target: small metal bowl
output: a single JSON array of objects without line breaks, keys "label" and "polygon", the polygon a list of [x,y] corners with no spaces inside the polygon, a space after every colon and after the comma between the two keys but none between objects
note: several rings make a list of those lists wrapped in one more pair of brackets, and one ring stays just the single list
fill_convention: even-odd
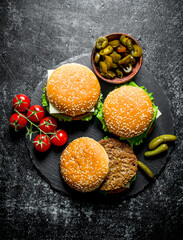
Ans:
[{"label": "small metal bowl", "polygon": [[[142,64],[142,56],[139,58],[135,66],[133,66],[133,68],[132,72],[128,75],[127,75],[122,78],[114,77],[116,78],[110,79],[106,78],[102,76],[99,70],[97,65],[94,60],[97,50],[96,46],[94,46],[92,51],[91,58],[91,64],[95,74],[102,80],[112,84],[121,84],[130,81],[132,79],[133,79],[140,69]],[[131,39],[136,44],[140,46],[138,42],[131,36],[125,33],[114,33],[104,36],[107,37],[108,41],[112,41],[120,38],[121,35],[124,35]]]}]

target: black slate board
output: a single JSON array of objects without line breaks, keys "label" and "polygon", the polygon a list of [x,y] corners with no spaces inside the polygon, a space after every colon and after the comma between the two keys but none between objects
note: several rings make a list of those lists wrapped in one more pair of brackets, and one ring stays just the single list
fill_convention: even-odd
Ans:
[{"label": "black slate board", "polygon": [[[58,123],[58,127],[64,129],[68,134],[68,141],[66,145],[59,148],[52,146],[50,150],[44,154],[36,152],[33,146],[34,145],[27,141],[27,145],[30,151],[31,158],[34,165],[41,175],[50,185],[54,189],[59,191],[65,195],[72,195],[72,197],[78,197],[98,200],[111,199],[121,199],[133,196],[140,192],[152,182],[138,169],[136,180],[129,189],[117,194],[112,194],[105,196],[96,191],[94,192],[85,194],[77,192],[71,189],[66,185],[61,176],[59,166],[60,157],[64,148],[72,141],[77,138],[83,136],[87,136],[93,138],[98,141],[108,135],[109,137],[113,136],[102,131],[100,122],[95,116],[91,121],[87,122],[80,121],[66,122],[62,122]],[[138,159],[144,162],[151,169],[154,174],[156,179],[166,165],[167,160],[172,148],[172,143],[167,152],[157,156],[153,159],[145,159],[143,155],[148,149],[148,142],[155,137],[162,134],[174,134],[174,126],[172,114],[171,115],[168,99],[162,89],[144,67],[142,66],[141,70],[133,80],[140,86],[145,86],[149,92],[153,92],[153,96],[155,97],[155,102],[162,114],[155,122],[154,129],[152,132],[144,142],[144,143],[137,147],[134,147],[134,151]],[[43,92],[43,88],[47,80],[47,75],[45,75],[43,80],[38,85],[31,99],[31,105],[42,103],[41,97]],[[66,63],[75,62],[80,63],[91,68],[90,58],[90,54],[84,54],[67,60],[59,64],[59,66]],[[109,91],[113,90],[116,85],[113,85],[100,81],[101,89],[105,99]]]}]

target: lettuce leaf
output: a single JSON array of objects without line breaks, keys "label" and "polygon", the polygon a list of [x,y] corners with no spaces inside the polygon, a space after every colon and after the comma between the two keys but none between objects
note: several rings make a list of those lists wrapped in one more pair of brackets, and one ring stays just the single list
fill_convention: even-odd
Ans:
[{"label": "lettuce leaf", "polygon": [[101,100],[98,105],[97,112],[93,114],[99,119],[102,124],[102,128],[105,132],[109,131],[109,130],[106,125],[104,120],[103,113],[103,104]]},{"label": "lettuce leaf", "polygon": [[49,104],[47,100],[45,92],[46,86],[43,88],[42,101],[42,106],[46,107],[46,109],[49,113]]},{"label": "lettuce leaf", "polygon": [[90,121],[92,119],[93,115],[94,114],[91,114],[85,117],[81,118],[81,121]]},{"label": "lettuce leaf", "polygon": [[60,121],[64,120],[62,121],[67,122],[65,121],[71,122],[72,121],[72,117],[68,117],[60,114],[51,114]]},{"label": "lettuce leaf", "polygon": [[130,182],[132,183],[133,182],[136,180],[136,174],[131,180]]},{"label": "lettuce leaf", "polygon": [[108,139],[110,137],[106,136],[102,139]]},{"label": "lettuce leaf", "polygon": [[80,120],[84,121],[88,121],[91,120],[94,115],[98,115],[97,114],[100,109],[101,105],[103,106],[102,99],[103,99],[103,95],[101,92],[100,94],[97,106],[93,114],[88,115],[90,116],[84,117]]},{"label": "lettuce leaf", "polygon": [[136,180],[136,175],[130,180],[131,181],[127,183],[124,187],[125,188],[130,188],[131,184]]},{"label": "lettuce leaf", "polygon": [[[155,121],[158,110],[158,107],[154,105],[153,101],[154,101],[153,93],[148,93],[146,88],[143,86],[138,86],[135,82],[131,81],[128,83],[124,84],[120,86],[117,86],[115,88],[121,87],[122,86],[127,85],[138,87],[142,89],[147,93],[151,100],[153,108],[153,118],[151,123],[146,131],[142,134],[136,137],[130,138],[124,138],[120,137],[119,139],[128,141],[132,148],[133,148],[133,145],[140,145],[143,141],[143,139],[147,137],[148,132],[154,122]],[[102,123],[102,127],[105,132],[108,131],[109,131],[105,123],[103,115],[103,102],[101,107],[100,105],[100,110],[96,116],[100,121]]]},{"label": "lettuce leaf", "polygon": [[131,138],[127,139],[129,138],[123,138],[121,137],[118,139],[123,140],[127,140],[133,149],[133,145],[140,145],[143,141],[143,139],[147,137],[149,130],[154,122],[155,121],[158,110],[158,107],[153,104],[153,111],[154,109],[153,113],[154,112],[152,121],[151,123],[145,132],[138,136]]}]

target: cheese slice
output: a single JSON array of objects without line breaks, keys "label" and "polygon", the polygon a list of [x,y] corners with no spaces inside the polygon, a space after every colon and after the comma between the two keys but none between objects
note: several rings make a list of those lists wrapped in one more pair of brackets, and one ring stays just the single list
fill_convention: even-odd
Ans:
[{"label": "cheese slice", "polygon": [[156,114],[156,119],[160,117],[162,114],[158,108],[157,116]]},{"label": "cheese slice", "polygon": [[55,69],[49,69],[51,70],[47,70],[48,80],[49,78]]},{"label": "cheese slice", "polygon": [[49,113],[52,114],[59,114],[61,112],[55,108],[50,102],[49,104]]},{"label": "cheese slice", "polygon": [[[49,105],[49,113],[52,114],[63,114],[58,110],[57,110],[50,102]],[[87,112],[91,112],[91,113],[95,111],[95,108],[94,108],[89,111]]]}]

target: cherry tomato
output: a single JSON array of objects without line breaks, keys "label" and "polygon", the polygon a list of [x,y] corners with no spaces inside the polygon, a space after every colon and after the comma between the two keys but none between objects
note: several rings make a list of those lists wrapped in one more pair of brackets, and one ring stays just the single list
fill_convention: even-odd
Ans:
[{"label": "cherry tomato", "polygon": [[60,146],[64,145],[67,141],[68,137],[67,133],[63,130],[58,130],[53,134],[51,136],[51,141],[54,145],[59,146]]},{"label": "cherry tomato", "polygon": [[51,144],[50,138],[48,137],[44,134],[40,134],[36,136],[33,142],[35,149],[40,152],[45,152],[50,148]]},{"label": "cherry tomato", "polygon": [[52,117],[46,117],[42,119],[39,124],[40,129],[46,133],[53,133],[56,129],[57,128],[57,124],[56,120]]},{"label": "cherry tomato", "polygon": [[27,121],[24,114],[20,114],[24,116],[24,117],[20,116],[18,113],[14,113],[13,116],[12,114],[9,120],[10,126],[15,129],[15,131],[22,129],[26,126],[27,122]]},{"label": "cherry tomato", "polygon": [[15,96],[13,100],[13,104],[14,108],[15,109],[20,112],[25,112],[30,106],[30,100],[26,95],[22,94],[19,94]]},{"label": "cherry tomato", "polygon": [[32,106],[28,109],[27,116],[28,117],[30,121],[35,122],[40,122],[40,120],[42,120],[44,118],[45,112],[43,108],[39,105],[34,105]]}]

